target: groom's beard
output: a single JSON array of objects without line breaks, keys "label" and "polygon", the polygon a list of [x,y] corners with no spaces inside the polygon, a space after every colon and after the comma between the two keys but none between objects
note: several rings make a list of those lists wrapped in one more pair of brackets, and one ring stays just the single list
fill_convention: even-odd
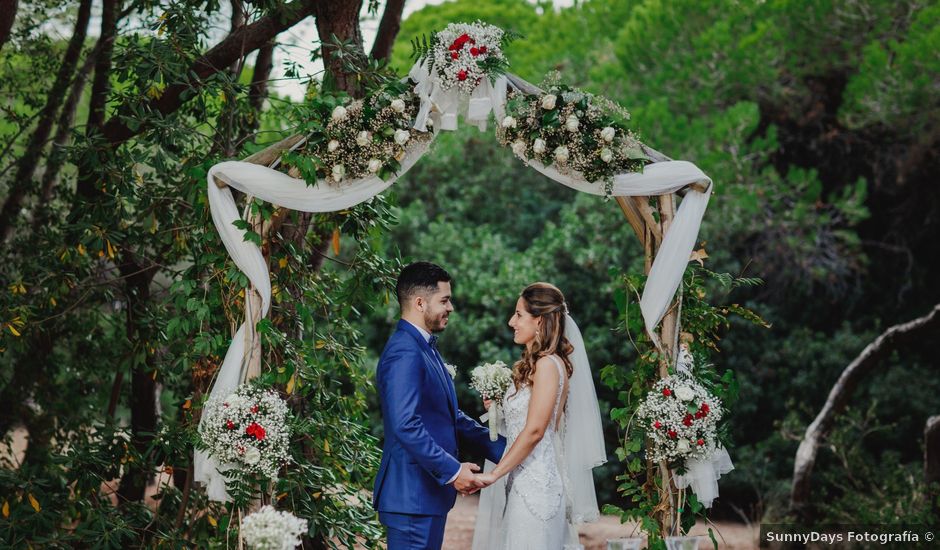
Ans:
[{"label": "groom's beard", "polygon": [[431,333],[437,333],[442,332],[445,330],[448,317],[449,317],[449,313],[447,313],[432,315],[425,313],[424,319],[425,325]]}]

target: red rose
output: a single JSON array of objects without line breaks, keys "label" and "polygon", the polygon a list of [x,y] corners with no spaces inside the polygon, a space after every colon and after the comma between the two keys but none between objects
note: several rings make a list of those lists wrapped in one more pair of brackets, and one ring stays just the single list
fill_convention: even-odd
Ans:
[{"label": "red rose", "polygon": [[662,395],[667,397],[671,395],[672,394],[671,390],[667,387],[662,390]]},{"label": "red rose", "polygon": [[462,81],[466,80],[467,76],[467,74],[466,70],[460,70],[457,74],[457,76],[458,80]]},{"label": "red rose", "polygon": [[231,430],[234,429],[234,425],[232,421],[231,420],[227,420],[226,423],[227,429]]},{"label": "red rose", "polygon": [[686,414],[683,420],[683,424],[686,426],[691,426],[693,421],[693,418],[691,414]]},{"label": "red rose", "polygon": [[480,46],[479,51],[479,53],[484,54],[485,54],[487,50],[486,46]]},{"label": "red rose", "polygon": [[470,50],[471,55],[474,56],[478,56],[480,52],[478,48],[474,47],[471,47]]},{"label": "red rose", "polygon": [[455,60],[459,58],[459,55],[457,51],[453,51],[451,54],[452,59]]},{"label": "red rose", "polygon": [[703,403],[700,408],[703,414],[703,416],[707,414],[709,411],[710,410],[708,404],[703,402]]},{"label": "red rose", "polygon": [[704,439],[701,439],[701,438],[697,440],[697,444],[700,446],[703,446],[705,443]]},{"label": "red rose", "polygon": [[697,419],[703,418],[706,415],[701,411],[697,411],[694,416]]},{"label": "red rose", "polygon": [[264,428],[258,424],[253,422],[246,429],[246,434],[255,437],[255,439],[260,441],[264,439],[266,434]]},{"label": "red rose", "polygon": [[668,436],[671,438],[675,439],[677,436],[677,432],[673,430],[669,430],[668,432]]},{"label": "red rose", "polygon": [[658,429],[661,428],[662,424],[660,423],[662,422],[656,421],[654,423],[654,428]]}]

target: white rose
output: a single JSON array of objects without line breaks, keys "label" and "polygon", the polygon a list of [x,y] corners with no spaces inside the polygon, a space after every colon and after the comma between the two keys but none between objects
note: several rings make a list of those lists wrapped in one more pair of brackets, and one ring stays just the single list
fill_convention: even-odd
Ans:
[{"label": "white rose", "polygon": [[357,144],[364,147],[370,143],[372,137],[370,132],[363,130],[358,133],[356,139]]},{"label": "white rose", "polygon": [[682,401],[689,401],[693,399],[695,395],[693,390],[687,386],[680,386],[675,389],[675,394],[678,399]]},{"label": "white rose", "polygon": [[690,448],[690,442],[686,439],[679,439],[676,445],[676,450],[681,453],[689,452]]},{"label": "white rose", "polygon": [[251,447],[247,449],[244,455],[244,460],[246,464],[252,465],[256,464],[260,461],[261,457],[260,451],[257,448]]},{"label": "white rose", "polygon": [[345,107],[341,106],[336,106],[332,112],[331,117],[333,121],[338,122],[345,120],[347,116],[347,111]]},{"label": "white rose", "polygon": [[605,147],[601,150],[600,155],[601,160],[607,163],[611,162],[613,155],[610,149]]},{"label": "white rose", "polygon": [[537,154],[541,154],[545,152],[546,148],[546,143],[541,139],[539,138],[534,141],[533,146],[533,151]]},{"label": "white rose", "polygon": [[337,182],[341,182],[345,174],[345,167],[341,164],[332,166],[332,178]]},{"label": "white rose", "polygon": [[382,162],[378,159],[373,158],[369,161],[368,165],[368,169],[370,173],[376,173],[380,170],[382,166]]},{"label": "white rose", "polygon": [[615,134],[615,129],[609,126],[602,129],[601,134],[600,133],[602,139],[607,142],[611,142],[614,138]]},{"label": "white rose", "polygon": [[394,139],[397,144],[403,145],[409,141],[410,137],[410,131],[400,129],[395,131],[394,135]]},{"label": "white rose", "polygon": [[543,96],[541,103],[542,108],[546,110],[551,110],[555,108],[556,103],[556,99],[557,99],[555,95],[550,94]]},{"label": "white rose", "polygon": [[555,149],[554,154],[556,161],[563,163],[569,159],[569,149],[565,146],[560,146]]},{"label": "white rose", "polygon": [[507,116],[502,120],[501,125],[504,128],[515,128],[516,126],[516,120],[511,116]]},{"label": "white rose", "polygon": [[396,112],[402,113],[405,109],[405,102],[400,99],[396,99],[391,102],[390,107]]},{"label": "white rose", "polygon": [[526,151],[526,144],[521,141],[515,141],[512,145],[512,151],[518,156],[524,156]]},{"label": "white rose", "polygon": [[579,121],[576,115],[569,115],[565,122],[565,126],[568,131],[573,132],[577,131],[579,127]]},{"label": "white rose", "polygon": [[330,140],[328,144],[328,150],[329,152],[333,152],[337,150],[340,146],[340,142],[334,139],[335,140]]}]

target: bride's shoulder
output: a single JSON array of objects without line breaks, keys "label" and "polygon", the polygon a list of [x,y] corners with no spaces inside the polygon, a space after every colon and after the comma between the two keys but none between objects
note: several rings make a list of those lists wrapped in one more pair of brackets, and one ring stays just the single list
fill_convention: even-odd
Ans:
[{"label": "bride's shoulder", "polygon": [[549,372],[552,373],[557,373],[557,365],[560,360],[556,355],[547,355],[541,357],[537,360],[533,374]]}]

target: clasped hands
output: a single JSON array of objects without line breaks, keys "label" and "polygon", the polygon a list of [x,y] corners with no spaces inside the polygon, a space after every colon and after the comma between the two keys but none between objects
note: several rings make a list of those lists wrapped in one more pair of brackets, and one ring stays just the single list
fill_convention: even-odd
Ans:
[{"label": "clasped hands", "polygon": [[499,478],[491,473],[480,473],[480,467],[476,464],[467,462],[461,464],[461,468],[456,479],[453,482],[454,487],[464,496],[473,494],[495,482]]}]

